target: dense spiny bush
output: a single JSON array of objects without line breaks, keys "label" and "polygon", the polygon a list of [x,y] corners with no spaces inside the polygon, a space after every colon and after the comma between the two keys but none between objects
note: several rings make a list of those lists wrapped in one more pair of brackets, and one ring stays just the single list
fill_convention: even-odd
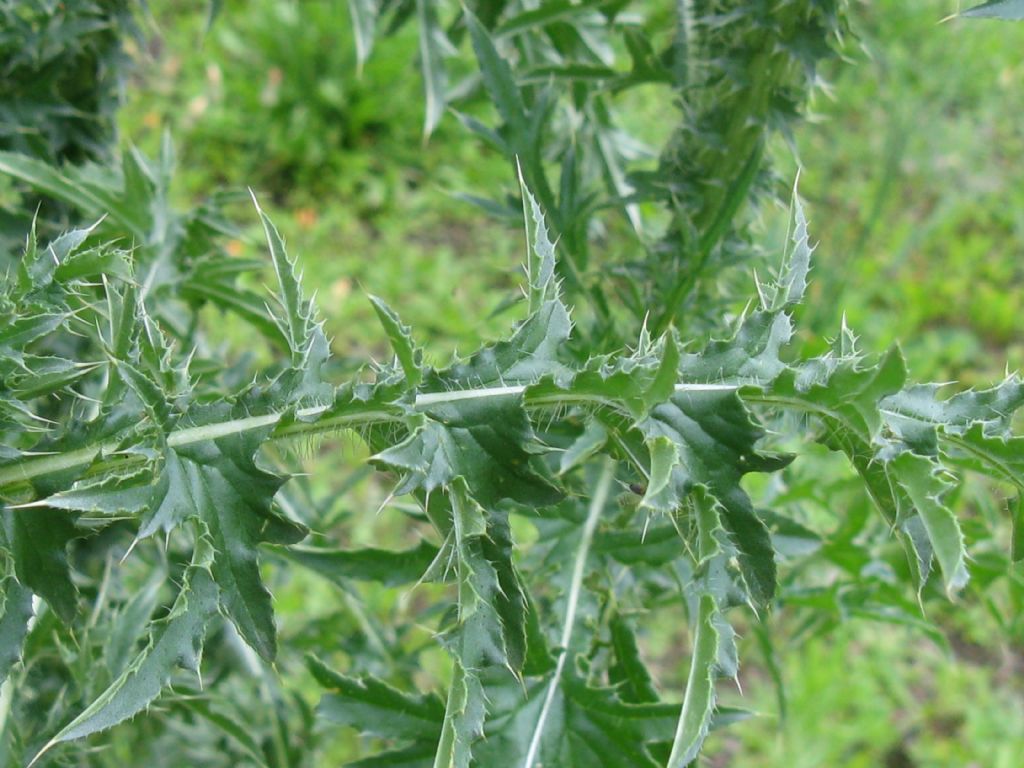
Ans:
[{"label": "dense spiny bush", "polygon": [[[7,748],[25,756],[111,727],[148,707],[181,666],[197,672],[205,638],[222,616],[265,663],[278,653],[270,596],[259,571],[260,548],[334,578],[400,584],[424,580],[452,584],[454,608],[433,618],[454,667],[446,701],[390,687],[394,676],[347,678],[314,661],[311,670],[330,692],[321,703],[321,716],[378,735],[400,750],[384,761],[435,759],[435,764],[580,765],[566,756],[588,744],[587,764],[683,766],[694,759],[709,728],[738,714],[714,708],[715,678],[737,674],[732,616],[737,611],[765,611],[776,592],[775,543],[739,481],[750,472],[778,472],[794,457],[765,452],[751,409],[802,414],[813,423],[817,440],[847,456],[889,526],[900,536],[921,589],[933,571],[951,594],[967,583],[966,552],[957,519],[945,502],[964,471],[979,471],[1021,487],[1021,439],[1008,436],[1009,417],[1024,400],[1024,384],[1013,376],[994,389],[939,399],[934,387],[909,386],[898,349],[872,362],[859,353],[846,328],[823,357],[786,364],[779,355],[792,334],[789,310],[803,294],[811,255],[801,206],[795,201],[794,235],[775,279],[761,286],[757,309],[745,316],[731,338],[692,352],[673,331],[655,339],[643,331],[632,351],[581,359],[569,349],[574,327],[557,285],[554,252],[537,205],[524,193],[535,231],[526,274],[528,314],[507,339],[440,369],[426,367],[409,331],[380,299],[373,301],[396,356],[344,385],[323,380],[327,341],[271,223],[263,217],[279,287],[272,317],[289,353],[277,373],[229,390],[226,371],[193,375],[189,351],[172,342],[144,307],[129,254],[107,245],[87,246],[88,231],[73,231],[43,249],[32,242],[21,266],[4,284],[4,462],[0,467],[4,522],[6,673],[32,630],[33,592],[47,602],[39,620],[89,633],[89,602],[117,617],[107,632],[126,632],[117,658],[92,658],[91,679],[109,679],[107,688],[63,696],[30,687],[38,668],[31,643],[16,683]],[[297,547],[308,529],[273,500],[287,478],[259,458],[265,443],[355,429],[373,450],[372,463],[398,479],[394,494],[413,493],[434,533],[409,551]],[[685,606],[694,640],[686,693],[672,738],[679,703],[662,700],[632,638],[637,622],[650,621],[673,603]],[[89,337],[104,357],[83,361],[34,355],[36,344],[54,334]],[[528,520],[540,537],[515,556],[509,516]],[[73,405],[53,427],[44,408],[56,397]],[[620,508],[612,491],[619,484],[635,490],[635,501]],[[158,611],[158,594],[177,585],[169,612]],[[139,605],[130,587],[147,583],[160,574]],[[134,652],[139,632],[150,639]]]},{"label": "dense spiny bush", "polygon": [[[779,562],[815,552],[823,543],[781,504],[765,510],[749,496],[750,477],[780,475],[812,440],[846,459],[899,550],[873,554],[841,596],[841,610],[901,619],[913,615],[913,594],[867,572],[907,573],[920,594],[958,592],[968,581],[968,549],[952,504],[967,474],[980,474],[1017,493],[1010,507],[1020,521],[1024,442],[1011,434],[1011,417],[1024,401],[1024,383],[1013,375],[994,388],[940,397],[940,387],[910,385],[899,349],[865,356],[845,326],[822,356],[804,359],[792,347],[792,311],[807,287],[811,253],[802,204],[794,197],[790,237],[745,311],[718,341],[677,329],[700,295],[685,259],[717,261],[691,248],[664,261],[671,295],[684,283],[686,296],[645,323],[639,309],[659,285],[632,267],[613,275],[614,288],[565,241],[569,255],[558,260],[541,211],[553,205],[559,225],[575,226],[579,212],[566,202],[610,182],[585,173],[586,187],[546,182],[547,120],[560,78],[614,83],[617,76],[569,59],[589,46],[548,27],[588,12],[598,32],[613,28],[622,3],[551,4],[533,13],[514,5],[477,3],[449,32],[467,31],[503,125],[494,132],[467,118],[471,127],[523,162],[522,200],[529,236],[522,319],[505,339],[438,368],[427,364],[410,328],[380,299],[371,299],[394,355],[342,382],[333,377],[327,336],[272,223],[259,211],[278,285],[272,302],[237,287],[236,277],[256,265],[223,257],[216,238],[227,226],[209,207],[181,215],[167,202],[173,162],[168,142],[156,162],[129,151],[115,168],[58,168],[16,152],[0,153],[0,169],[102,222],[43,243],[35,234],[0,286],[0,576],[4,588],[0,626],[0,764],[110,764],[299,765],[334,760],[328,723],[354,728],[366,739],[358,766],[685,766],[695,760],[708,731],[748,715],[715,703],[716,679],[737,676],[736,629],[766,615],[779,593]],[[667,183],[673,222],[642,260],[664,258],[658,243],[712,241],[714,259],[742,252],[735,214],[756,180],[765,133],[802,98],[811,66],[779,43],[780,58],[763,88],[730,85],[706,72],[694,101],[681,89],[685,121],[662,156],[661,179],[702,161],[732,189],[736,168],[706,160],[731,121],[716,111],[715,88],[752,95],[736,141],[745,170],[732,202],[707,204],[693,189]],[[390,548],[338,546],[335,518],[277,447],[353,431],[369,447],[372,465],[415,503],[383,506],[413,532]],[[832,6],[810,1],[771,21],[756,2],[725,42],[717,3],[681,30],[723,54],[697,57],[702,62],[748,61],[753,40],[783,40],[796,28],[824,46],[838,29]],[[305,568],[337,586],[337,615],[278,635],[263,560],[277,564],[269,579]],[[208,302],[238,315],[283,355],[259,372],[212,353],[198,309]],[[671,695],[637,640],[638,631],[683,616],[692,638],[683,698]],[[388,3],[393,24],[415,15],[422,27],[421,65],[437,99],[440,21],[429,3]],[[584,302],[609,304],[624,282],[635,284],[635,317],[606,324]],[[325,693],[315,714],[274,669],[294,678],[306,652],[308,672]],[[402,588],[414,611],[375,610],[361,599],[370,584]],[[647,57],[640,31],[630,22],[631,57],[657,69],[680,61],[678,37],[670,55]],[[832,543],[857,561],[866,519],[854,514]],[[435,646],[449,658],[443,692],[422,690]],[[572,88],[589,126],[605,91]],[[361,35],[375,6],[351,3]],[[162,713],[102,734],[156,704]],[[627,208],[635,199],[621,190],[608,198]],[[582,310],[599,320],[584,327],[573,320]],[[583,172],[566,161],[564,180]],[[431,101],[428,127],[442,114]],[[1004,560],[1021,560],[1019,541]]]}]

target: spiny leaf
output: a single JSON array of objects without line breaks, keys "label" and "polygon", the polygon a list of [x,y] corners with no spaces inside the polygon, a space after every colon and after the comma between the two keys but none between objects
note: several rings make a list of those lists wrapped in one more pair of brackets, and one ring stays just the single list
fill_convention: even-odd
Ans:
[{"label": "spiny leaf", "polygon": [[962,435],[977,425],[981,427],[985,436],[999,437],[1008,434],[1013,413],[1024,405],[1024,381],[1014,374],[996,386],[985,390],[968,390],[944,399],[938,397],[940,385],[914,385],[884,398],[878,405],[890,429],[915,452],[932,456],[937,455],[940,433]]},{"label": "spiny leaf", "polygon": [[990,436],[986,434],[983,425],[977,424],[962,434],[941,432],[940,437],[942,444],[942,461],[947,463],[1011,483],[1019,489],[1024,489],[1024,437],[1008,437]]},{"label": "spiny leaf", "polygon": [[421,424],[405,441],[373,456],[374,463],[401,472],[405,477],[397,492],[404,493],[420,488],[429,493],[438,488],[449,486],[457,477],[464,478],[475,498],[487,508],[505,497],[526,504],[547,505],[559,500],[561,494],[543,475],[536,456],[542,449],[518,398],[511,396],[494,402],[471,399],[440,404],[427,409]]},{"label": "spiny leaf", "polygon": [[139,397],[149,415],[162,431],[170,431],[173,425],[172,416],[172,397],[145,373],[126,361],[122,360],[114,360],[113,364],[119,375]]},{"label": "spiny leaf", "polygon": [[[500,765],[515,768],[573,768],[583,765],[599,768],[655,768],[661,764],[652,757],[648,745],[670,731],[679,706],[662,703],[626,703],[612,689],[589,686],[570,668],[566,669],[561,685],[546,699],[545,694],[549,689],[543,681],[527,685],[526,692],[515,683],[488,686],[487,692],[494,711],[487,725],[486,738],[477,745],[475,757],[480,765]],[[547,701],[549,713],[546,727],[533,760],[527,763],[527,747],[532,728]]]},{"label": "spiny leaf", "polygon": [[12,552],[16,576],[20,583],[44,599],[65,624],[71,624],[77,612],[78,590],[71,578],[66,550],[69,542],[80,535],[68,514],[44,507],[37,509],[6,510],[2,512],[5,535]]},{"label": "spiny leaf", "polygon": [[780,358],[780,350],[792,339],[793,329],[790,317],[785,312],[762,312],[758,311],[744,316],[732,337],[725,340],[714,340],[699,352],[681,354],[679,373],[684,380],[695,382],[731,381],[736,383],[763,384],[770,383],[787,368]]},{"label": "spiny leaf", "polygon": [[80,169],[69,167],[59,171],[43,161],[20,154],[9,152],[0,152],[0,172],[18,179],[54,198],[67,202],[88,216],[96,217],[107,215],[143,243],[148,237],[150,223],[146,212],[126,200],[121,199],[107,187]]},{"label": "spiny leaf", "polygon": [[[487,547],[488,527],[484,511],[470,496],[465,483],[460,477],[448,487],[448,496],[451,507],[451,530],[458,584],[458,606],[457,623],[444,633],[443,642],[452,655],[454,669],[446,704],[443,724],[435,758],[435,768],[469,768],[474,743],[482,735],[487,704],[480,673],[488,666],[504,667],[516,673],[525,657],[525,633],[522,625],[526,606],[517,612],[499,609],[503,602],[498,595],[516,578],[513,573],[504,578],[485,553],[502,555],[497,567],[511,570],[510,543]],[[522,600],[521,589],[517,594],[505,595],[506,600]]]},{"label": "spiny leaf", "polygon": [[[940,425],[957,434],[976,421],[979,435],[983,424],[1005,424],[1004,410],[1020,399],[1015,387],[965,394],[942,402],[934,397],[935,388],[904,388],[906,371],[902,356],[894,347],[876,366],[868,366],[851,350],[838,348],[845,343],[841,337],[832,353],[804,364],[800,370],[782,375],[772,386],[773,396],[788,404],[806,407],[825,427],[823,441],[832,449],[844,452],[865,482],[869,494],[889,522],[905,534],[921,587],[928,575],[931,556],[937,557],[948,593],[963,587],[967,579],[963,538],[955,517],[941,500],[951,486],[938,476],[941,467],[927,454],[935,454]],[[888,426],[902,442],[887,440],[881,431]],[[909,449],[925,454],[915,456]]]},{"label": "spiny leaf", "polygon": [[331,398],[331,388],[321,381],[321,367],[329,356],[328,343],[320,322],[316,319],[316,310],[312,301],[304,299],[294,263],[288,258],[283,241],[271,220],[260,207],[253,193],[252,199],[262,222],[278,283],[278,302],[282,312],[274,314],[274,321],[287,341],[291,357],[291,377],[287,373],[277,380],[293,401],[305,404],[328,404]]},{"label": "spiny leaf", "polygon": [[78,363],[58,357],[40,357],[26,354],[21,360],[24,370],[8,377],[7,383],[12,394],[20,400],[29,400],[67,390],[75,382],[91,373],[99,367],[101,363]]},{"label": "spiny leaf", "polygon": [[[199,519],[205,525],[215,552],[210,568],[218,583],[222,608],[247,643],[269,662],[276,655],[276,638],[270,594],[261,580],[257,547],[261,542],[294,543],[305,535],[305,529],[280,517],[272,508],[273,497],[285,479],[257,467],[253,456],[274,426],[270,423],[261,429],[221,436],[176,447],[161,445],[161,463],[155,476],[145,471],[113,478],[103,483],[90,483],[54,496],[54,507],[112,514],[125,511],[142,513],[138,536],[142,540],[161,530],[169,533],[190,519]],[[226,402],[195,409],[189,414],[196,429],[202,430],[202,425],[224,421],[234,412]],[[45,510],[27,509],[22,514],[40,515]]]},{"label": "spiny leaf", "polygon": [[700,596],[698,613],[695,619],[693,631],[693,649],[685,697],[671,754],[668,761],[668,768],[685,768],[697,757],[710,726],[710,718],[714,705],[714,672],[718,651],[718,636],[714,617],[717,610],[713,596],[707,594]]},{"label": "spiny leaf", "polygon": [[[549,238],[543,212],[527,187],[520,167],[519,172],[520,189],[523,200],[524,214],[527,230],[527,260],[526,264],[527,278],[528,308],[531,315],[538,312],[545,301],[558,300],[558,291],[555,275],[555,266],[556,262],[554,245]],[[530,236],[529,225],[531,217],[535,227],[533,237]]]},{"label": "spiny leaf", "polygon": [[899,483],[914,503],[926,530],[936,558],[939,562],[947,592],[951,595],[965,586],[968,580],[965,542],[955,515],[944,503],[943,498],[953,486],[938,475],[939,469],[931,461],[905,452],[892,462],[894,471]]},{"label": "spiny leaf", "polygon": [[766,309],[772,311],[779,311],[802,300],[806,289],[811,257],[813,249],[809,244],[808,225],[800,198],[794,185],[792,201],[793,213],[791,244],[787,247],[779,277],[774,289],[774,295]]},{"label": "spiny leaf", "polygon": [[0,594],[3,598],[3,612],[0,616],[0,685],[6,680],[11,669],[21,658],[23,645],[28,634],[29,622],[33,615],[32,604],[32,592],[11,576],[2,582]]},{"label": "spiny leaf", "polygon": [[[46,506],[57,509],[115,516],[121,514],[137,514],[145,511],[153,496],[151,467],[143,467],[140,471],[122,474],[112,474],[95,478],[86,478],[77,482],[68,490],[59,492],[40,501],[26,504],[26,508],[37,506]],[[181,521],[176,519],[175,524]]]},{"label": "spiny leaf", "polygon": [[749,498],[740,485],[742,475],[756,471],[775,471],[787,465],[792,458],[758,454],[755,445],[764,433],[752,422],[749,414],[734,391],[685,391],[675,394],[668,402],[654,408],[648,418],[638,426],[650,441],[661,438],[669,441],[677,450],[678,462],[672,470],[676,496],[682,498],[696,485],[704,485],[723,506],[723,521],[738,550],[738,558],[750,598],[755,606],[764,606],[774,596],[776,567],[768,530],[755,513]]},{"label": "spiny leaf", "polygon": [[84,711],[55,735],[34,758],[33,763],[55,745],[107,729],[133,716],[147,707],[159,694],[178,666],[198,673],[207,623],[217,611],[217,586],[208,569],[209,550],[199,543],[196,558],[187,571],[183,587],[169,614],[157,624],[149,643],[125,672],[118,678]]},{"label": "spiny leaf", "polygon": [[[210,569],[218,584],[222,608],[238,629],[243,639],[266,660],[271,661],[276,654],[276,635],[270,596],[259,573],[258,543],[265,540],[293,543],[304,535],[302,531],[280,519],[272,510],[272,499],[284,479],[256,467],[253,457],[263,435],[247,433],[171,450],[166,454],[164,471],[154,491],[149,514],[140,530],[140,538],[159,528],[172,526],[195,516],[205,523],[216,552]],[[214,408],[212,414],[226,415],[227,410]]]},{"label": "spiny leaf", "polygon": [[728,560],[734,556],[735,550],[731,538],[724,527],[726,508],[704,488],[697,488],[692,498],[697,522],[697,548],[693,579],[688,586],[693,651],[684,699],[667,765],[671,768],[684,768],[696,758],[711,727],[715,704],[715,679],[720,674],[736,676],[737,662],[734,633],[721,612],[727,604],[730,580],[726,573]]},{"label": "spiny leaf", "polygon": [[382,325],[405,375],[408,388],[414,390],[419,384],[422,377],[422,351],[413,343],[410,328],[402,323],[396,313],[379,298],[371,295],[369,298]]},{"label": "spiny leaf", "polygon": [[650,453],[650,477],[648,478],[646,490],[640,502],[641,507],[669,514],[675,510],[679,503],[679,497],[672,481],[672,474],[679,461],[679,452],[675,443],[667,437],[659,436],[647,442]]}]

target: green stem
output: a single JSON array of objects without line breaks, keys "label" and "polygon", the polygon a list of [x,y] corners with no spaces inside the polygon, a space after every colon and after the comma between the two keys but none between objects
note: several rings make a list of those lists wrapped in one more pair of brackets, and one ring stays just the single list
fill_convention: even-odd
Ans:
[{"label": "green stem", "polygon": [[[147,459],[136,454],[118,454],[118,443],[108,442],[76,449],[68,452],[34,456],[0,467],[0,497],[31,496],[30,481],[71,470],[88,468],[88,476],[142,464]],[[275,430],[269,440],[313,436],[334,431],[403,420],[400,409],[368,403],[364,409],[357,406],[346,412],[315,419],[330,410],[330,406],[299,409],[295,414],[299,418]],[[506,386],[421,394],[416,396],[414,407],[419,410],[472,399],[523,398],[528,408],[547,408],[592,403],[603,406],[617,407],[613,400],[583,393],[562,392],[533,395],[527,385]],[[273,413],[175,430],[168,435],[167,444],[173,449],[278,425],[285,413]],[[676,391],[736,390],[739,385],[723,384],[676,384]]]},{"label": "green stem", "polygon": [[546,692],[544,701],[532,734],[523,768],[533,768],[536,764],[545,725],[553,703],[569,653],[570,643],[575,622],[579,599],[586,570],[586,563],[599,519],[608,497],[614,475],[615,463],[609,458],[605,458],[600,475],[591,500],[575,558],[560,642],[560,650],[553,675]]}]

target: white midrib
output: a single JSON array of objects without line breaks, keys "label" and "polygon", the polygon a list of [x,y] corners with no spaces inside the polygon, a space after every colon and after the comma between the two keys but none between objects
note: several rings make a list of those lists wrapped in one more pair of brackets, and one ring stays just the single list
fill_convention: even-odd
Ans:
[{"label": "white midrib", "polygon": [[[61,453],[36,455],[5,467],[0,467],[0,488],[29,481],[35,478],[91,464],[96,458],[105,453],[115,453],[118,447],[116,443],[104,443]],[[245,417],[207,425],[184,428],[171,432],[166,439],[169,447],[181,447],[275,425],[284,417],[285,413],[272,413],[256,416]],[[309,422],[330,410],[331,406],[314,406],[299,409],[293,413],[299,421],[284,428],[276,437],[284,437],[333,428],[347,428],[394,420],[396,415],[385,410],[372,410],[338,415],[337,419]],[[421,409],[475,399],[499,398],[525,395],[530,385],[503,386],[420,394],[415,397],[414,408]],[[542,395],[529,402],[530,406],[554,406],[585,402],[612,403],[599,396],[566,392],[555,392],[548,395]],[[675,385],[675,392],[734,391],[740,387],[734,384],[686,384]]]},{"label": "white midrib", "polygon": [[598,482],[591,500],[575,558],[560,642],[560,650],[553,676],[547,690],[529,745],[523,768],[533,768],[540,746],[545,724],[551,709],[569,653],[569,649],[590,548],[600,515],[608,497],[614,473],[614,463],[610,458],[606,458]]}]

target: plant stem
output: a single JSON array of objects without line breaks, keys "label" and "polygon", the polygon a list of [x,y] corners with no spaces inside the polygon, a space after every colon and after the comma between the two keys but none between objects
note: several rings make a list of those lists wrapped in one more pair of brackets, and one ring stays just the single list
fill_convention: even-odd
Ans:
[{"label": "plant stem", "polygon": [[523,768],[532,768],[537,758],[543,733],[544,726],[554,700],[569,653],[570,643],[575,622],[579,598],[586,570],[586,563],[599,518],[607,500],[614,475],[615,463],[606,456],[590,504],[575,558],[560,642],[560,650],[553,676],[546,692],[543,704],[533,731]]},{"label": "plant stem", "polygon": [[[0,467],[0,494],[5,495],[15,491],[29,492],[28,484],[35,479],[79,468],[88,468],[88,475],[99,474],[117,468],[121,469],[143,463],[146,458],[135,454],[119,454],[117,443],[102,443],[66,452],[33,456]],[[365,410],[357,406],[345,412],[316,419],[330,410],[331,406],[319,406],[300,409],[295,412],[296,420],[278,429],[270,436],[271,440],[320,434],[327,432],[402,420],[400,411],[376,404],[365,404]],[[419,394],[415,397],[414,408],[423,410],[442,405],[473,399],[523,397],[527,407],[539,408],[565,406],[589,402],[607,405],[614,404],[605,398],[584,393],[558,392],[531,396],[528,384]],[[271,413],[171,431],[167,438],[168,447],[178,448],[277,425],[286,413]],[[734,391],[739,385],[722,383],[718,384],[676,384],[675,392],[706,391]]]}]

